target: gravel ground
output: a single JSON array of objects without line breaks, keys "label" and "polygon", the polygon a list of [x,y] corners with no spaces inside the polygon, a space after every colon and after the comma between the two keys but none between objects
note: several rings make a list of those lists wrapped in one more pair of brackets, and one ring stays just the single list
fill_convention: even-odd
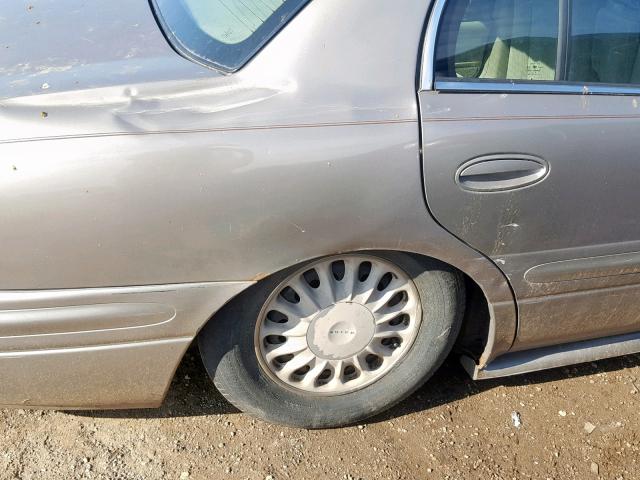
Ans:
[{"label": "gravel ground", "polygon": [[[454,360],[449,360],[433,380],[401,405],[363,425],[334,430],[306,431],[267,424],[239,413],[222,398],[211,385],[195,352],[189,353],[182,364],[164,406],[158,410],[91,412],[0,410],[0,479],[60,479],[83,478],[118,479],[249,479],[266,480],[331,478],[336,479],[573,479],[640,479],[640,355],[631,356],[503,380],[472,382]],[[522,425],[514,426],[514,412]]]}]

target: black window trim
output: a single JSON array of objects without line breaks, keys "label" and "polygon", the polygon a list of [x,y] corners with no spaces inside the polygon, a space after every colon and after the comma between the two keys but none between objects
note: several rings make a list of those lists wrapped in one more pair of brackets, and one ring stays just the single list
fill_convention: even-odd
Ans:
[{"label": "black window trim", "polygon": [[[436,79],[435,75],[436,61],[436,47],[442,19],[448,0],[435,0],[428,23],[424,45],[420,84],[420,91],[436,91],[444,93],[473,93],[550,94],[596,95],[609,95],[636,96],[640,95],[640,85],[569,82],[561,80],[545,81],[481,79]],[[557,70],[561,70],[562,76],[566,79],[566,68],[568,57],[568,41],[570,34],[570,12],[572,0],[559,0],[561,9],[559,22],[564,22],[559,29]]]},{"label": "black window trim", "polygon": [[[312,0],[287,0],[262,24],[255,31],[250,37],[237,44],[229,45],[228,48],[237,50],[239,61],[235,62],[224,62],[211,58],[214,55],[207,55],[207,51],[211,52],[213,48],[202,48],[203,44],[214,45],[218,48],[226,45],[214,39],[194,24],[190,33],[196,37],[191,43],[200,43],[200,48],[196,45],[187,45],[184,40],[171,28],[171,24],[166,18],[166,9],[160,8],[157,0],[149,0],[150,6],[157,22],[165,38],[171,47],[180,55],[198,64],[226,73],[234,73],[241,69],[252,59]],[[172,0],[169,7],[174,15],[181,15],[185,18],[189,16],[189,12],[184,9],[180,1]]]},{"label": "black window trim", "polygon": [[563,82],[566,77],[567,79],[569,54],[568,47],[570,43],[570,38],[571,34],[570,30],[571,16],[572,0],[559,0],[558,31],[555,80],[556,82]]}]

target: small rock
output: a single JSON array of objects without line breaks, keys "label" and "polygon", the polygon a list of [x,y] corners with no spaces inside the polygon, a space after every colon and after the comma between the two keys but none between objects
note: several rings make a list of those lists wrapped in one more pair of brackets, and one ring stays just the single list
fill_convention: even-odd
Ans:
[{"label": "small rock", "polygon": [[591,434],[596,428],[597,427],[593,424],[589,422],[585,422],[584,427],[584,429],[587,434]]},{"label": "small rock", "polygon": [[45,83],[42,84],[41,89],[44,90],[51,88],[49,84],[45,82]]},{"label": "small rock", "polygon": [[522,425],[521,417],[519,413],[514,411],[513,413],[512,411],[511,417],[513,425],[516,428],[520,428]]},{"label": "small rock", "polygon": [[567,412],[563,410],[561,410],[558,412],[559,416],[564,417],[568,416],[567,415]]},{"label": "small rock", "polygon": [[48,117],[48,113],[44,111],[41,112],[41,116],[42,118],[46,118]]},{"label": "small rock", "polygon": [[190,476],[189,472],[185,471],[180,474],[180,480],[187,480]]},{"label": "small rock", "polygon": [[265,480],[275,480],[274,476],[270,475],[267,475],[265,478]]},{"label": "small rock", "polygon": [[597,463],[593,462],[592,461],[590,469],[593,474],[598,475],[599,473],[599,466]]}]

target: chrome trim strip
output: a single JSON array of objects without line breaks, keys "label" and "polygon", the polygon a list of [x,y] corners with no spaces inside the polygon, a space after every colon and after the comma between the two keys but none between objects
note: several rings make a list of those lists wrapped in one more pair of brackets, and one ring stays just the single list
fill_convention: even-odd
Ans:
[{"label": "chrome trim strip", "polygon": [[436,80],[434,86],[435,90],[443,92],[474,93],[518,93],[551,94],[600,95],[623,95],[640,96],[640,86],[617,86],[611,85],[577,84],[545,82],[501,81],[468,81],[446,80]]},{"label": "chrome trim strip", "polygon": [[483,368],[478,367],[472,359],[465,356],[461,357],[461,363],[474,380],[496,378],[524,374],[542,370],[606,359],[640,352],[640,332],[590,340],[510,353],[501,356],[491,362]]},{"label": "chrome trim strip", "polygon": [[523,120],[527,121],[536,120],[546,121],[563,120],[599,120],[640,119],[640,115],[636,114],[608,115],[601,115],[593,114],[591,115],[537,115],[505,116],[481,117],[483,116],[453,117],[449,117],[431,118],[423,119],[423,123],[454,122],[465,122],[474,121],[478,122],[485,121],[518,121]]},{"label": "chrome trim strip", "polygon": [[597,84],[576,84],[560,82],[496,81],[470,81],[450,79],[440,80],[435,80],[435,54],[437,38],[440,23],[446,4],[448,0],[435,0],[429,18],[423,47],[422,62],[420,73],[420,91],[433,91],[465,93],[469,92],[478,93],[519,93],[552,94],[599,95],[617,95],[640,96],[640,85],[636,86]]},{"label": "chrome trim strip", "polygon": [[446,4],[446,0],[435,0],[432,9],[428,23],[423,50],[423,54],[420,81],[420,91],[428,91],[434,89],[434,75],[435,67],[434,62],[438,28]]}]

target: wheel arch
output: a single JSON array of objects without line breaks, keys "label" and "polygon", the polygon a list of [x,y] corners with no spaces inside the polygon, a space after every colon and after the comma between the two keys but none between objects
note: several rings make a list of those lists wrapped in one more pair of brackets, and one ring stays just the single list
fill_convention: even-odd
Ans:
[{"label": "wheel arch", "polygon": [[[352,253],[391,252],[404,253],[420,259],[440,261],[462,274],[464,278],[467,296],[462,327],[455,347],[458,352],[472,358],[480,368],[496,357],[508,351],[514,340],[517,326],[516,319],[516,307],[510,286],[502,273],[494,264],[484,257],[465,259],[458,256],[452,259],[442,255],[427,254],[423,251],[391,249],[357,249],[328,253],[297,261],[290,265],[283,266],[267,273],[259,272],[251,280],[255,282],[261,282],[285,269],[333,254]],[[222,310],[223,306],[211,315],[200,327],[196,335],[210,322],[215,322],[216,315]],[[229,303],[247,294],[248,287],[228,300]]]}]

